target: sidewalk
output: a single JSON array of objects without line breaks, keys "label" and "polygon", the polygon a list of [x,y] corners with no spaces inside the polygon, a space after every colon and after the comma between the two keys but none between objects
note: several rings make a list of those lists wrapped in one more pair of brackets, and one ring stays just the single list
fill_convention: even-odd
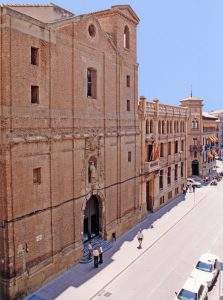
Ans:
[{"label": "sidewalk", "polygon": [[[140,223],[119,238],[113,243],[113,248],[104,253],[104,263],[98,269],[94,269],[93,264],[79,264],[74,266],[44,286],[35,293],[26,298],[32,300],[37,299],[52,300],[50,299],[66,300],[73,299],[77,300],[90,299],[95,296],[98,292],[103,292],[103,288],[121,274],[132,264],[138,259],[161,238],[187,214],[199,204],[210,191],[210,186],[205,186],[199,189],[196,189],[195,198],[195,207],[194,204],[194,193],[187,193],[186,198],[182,195],[178,197],[158,211],[150,215]],[[143,231],[144,238],[141,250],[137,249],[138,243],[136,236],[140,227]]]}]

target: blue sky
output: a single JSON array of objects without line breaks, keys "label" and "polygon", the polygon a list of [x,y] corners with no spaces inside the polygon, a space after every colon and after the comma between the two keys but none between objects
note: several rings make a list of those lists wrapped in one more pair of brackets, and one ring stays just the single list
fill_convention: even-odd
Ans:
[{"label": "blue sky", "polygon": [[[205,100],[205,109],[210,110],[223,107],[223,20],[222,16],[223,8],[223,0],[129,0],[117,1],[101,0],[78,0],[74,1],[60,0],[54,0],[53,2],[77,14],[85,13],[96,10],[104,9],[116,4],[130,4],[141,19],[138,30],[138,61],[140,65],[139,74],[139,93],[151,99],[157,97],[162,102],[176,104],[183,98],[190,94],[191,84],[193,88],[193,95],[201,97]],[[25,1],[16,1],[20,3]]]}]

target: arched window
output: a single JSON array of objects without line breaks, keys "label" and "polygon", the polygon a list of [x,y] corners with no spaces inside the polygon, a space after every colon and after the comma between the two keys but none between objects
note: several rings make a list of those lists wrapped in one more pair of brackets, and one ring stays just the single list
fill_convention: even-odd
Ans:
[{"label": "arched window", "polygon": [[199,127],[199,123],[197,119],[193,119],[192,122],[192,129],[198,129]]},{"label": "arched window", "polygon": [[161,121],[159,121],[158,124],[158,133],[161,134]]},{"label": "arched window", "polygon": [[96,70],[92,68],[88,68],[87,71],[87,97],[95,99],[97,98],[97,72]]},{"label": "arched window", "polygon": [[153,133],[153,120],[150,120],[150,133]]},{"label": "arched window", "polygon": [[125,26],[124,31],[124,48],[129,49],[130,47],[130,35],[128,26]]},{"label": "arched window", "polygon": [[170,133],[174,132],[173,131],[173,125],[171,120],[170,122]]},{"label": "arched window", "polygon": [[169,134],[169,121],[167,119],[167,134]]},{"label": "arched window", "polygon": [[150,133],[149,122],[150,121],[146,120],[146,134],[149,134]]},{"label": "arched window", "polygon": [[162,124],[162,134],[165,134],[165,121],[163,119]]},{"label": "arched window", "polygon": [[199,124],[198,120],[195,120],[195,121],[196,126],[195,124],[196,128],[197,130],[199,128]]}]

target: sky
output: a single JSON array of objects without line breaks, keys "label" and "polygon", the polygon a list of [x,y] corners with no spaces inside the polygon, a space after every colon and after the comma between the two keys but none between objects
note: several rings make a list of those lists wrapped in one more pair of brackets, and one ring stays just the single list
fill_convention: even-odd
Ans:
[{"label": "sky", "polygon": [[[205,110],[209,111],[223,107],[223,19],[222,15],[223,9],[223,0],[125,0],[121,1],[115,0],[76,0],[72,1],[64,0],[52,0],[50,1],[69,10],[77,15],[98,10],[105,9],[117,4],[130,4],[141,20],[138,26],[138,51],[139,73],[139,94],[147,97],[148,99],[159,98],[162,103],[178,104],[181,99],[190,95],[192,86],[193,96],[204,98]],[[37,1],[27,0],[26,3],[41,3],[41,1]],[[10,1],[10,3],[24,3],[24,1]]]}]

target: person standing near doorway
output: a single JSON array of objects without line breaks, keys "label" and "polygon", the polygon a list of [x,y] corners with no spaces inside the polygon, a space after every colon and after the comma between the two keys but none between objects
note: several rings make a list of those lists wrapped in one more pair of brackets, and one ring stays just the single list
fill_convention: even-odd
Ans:
[{"label": "person standing near doorway", "polygon": [[91,242],[89,242],[88,247],[88,252],[89,250],[88,256],[89,261],[90,260],[92,255],[93,249]]},{"label": "person standing near doorway", "polygon": [[102,264],[103,262],[103,250],[101,245],[98,250],[99,250],[99,264]]},{"label": "person standing near doorway", "polygon": [[98,268],[99,258],[99,252],[97,248],[93,250],[94,263],[94,267],[97,268]]}]

